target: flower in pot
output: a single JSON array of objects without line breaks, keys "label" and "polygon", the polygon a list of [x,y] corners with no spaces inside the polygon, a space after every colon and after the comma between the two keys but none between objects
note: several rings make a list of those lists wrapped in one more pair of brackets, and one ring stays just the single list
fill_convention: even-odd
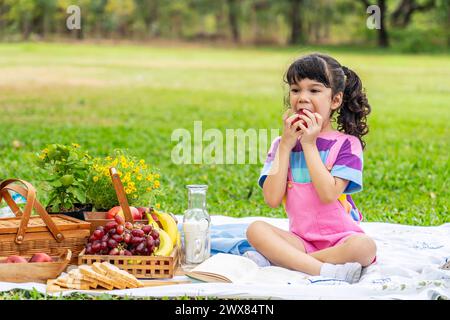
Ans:
[{"label": "flower in pot", "polygon": [[46,187],[44,187],[48,193],[48,200],[46,208],[49,213],[60,213],[83,220],[83,211],[90,210],[92,206],[86,203],[87,179],[91,162],[91,158],[88,153],[82,150],[78,144],[65,145],[61,144],[50,144],[39,153],[36,158],[36,163],[45,176]]},{"label": "flower in pot", "polygon": [[122,150],[115,150],[111,156],[94,158],[88,178],[87,197],[90,203],[92,203],[95,211],[100,211],[107,212],[112,208],[119,205],[119,203],[111,178],[109,170],[112,167],[116,168],[124,188],[129,205],[138,208],[143,207],[147,207],[156,202],[156,198],[163,194],[160,184],[160,176],[157,169],[149,166],[143,159],[139,159]]}]

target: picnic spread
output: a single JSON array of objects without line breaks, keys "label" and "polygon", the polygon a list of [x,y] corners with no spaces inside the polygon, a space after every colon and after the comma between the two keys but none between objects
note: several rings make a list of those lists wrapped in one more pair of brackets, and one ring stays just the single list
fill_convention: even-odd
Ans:
[{"label": "picnic spread", "polygon": [[[205,186],[194,185],[188,186],[190,194],[188,217],[164,212],[151,207],[140,210],[130,206],[117,169],[110,167],[110,175],[120,206],[92,217],[92,212],[86,212],[83,221],[63,214],[49,214],[39,201],[35,188],[27,181],[16,179],[3,180],[0,185],[0,202],[3,198],[15,216],[0,220],[0,292],[15,289],[35,290],[50,295],[64,295],[79,292],[95,295],[106,293],[122,296],[145,297],[211,296],[223,298],[308,299],[450,299],[450,223],[439,226],[427,227],[371,222],[361,222],[361,228],[375,240],[378,249],[376,263],[364,268],[360,281],[354,285],[340,280],[310,275],[290,270],[292,277],[269,277],[263,280],[255,278],[249,282],[236,283],[204,282],[188,276],[184,263],[192,264],[204,262],[212,255],[220,254],[241,256],[248,251],[255,250],[246,239],[245,231],[251,222],[261,220],[286,230],[289,226],[288,219],[250,216],[243,218],[232,218],[225,214],[209,216],[206,212],[198,214],[204,206]],[[10,193],[18,193],[26,200],[23,208],[19,207]],[[183,230],[190,234],[182,240],[181,235]],[[185,223],[190,228],[182,228]],[[38,215],[32,215],[33,209]]]}]

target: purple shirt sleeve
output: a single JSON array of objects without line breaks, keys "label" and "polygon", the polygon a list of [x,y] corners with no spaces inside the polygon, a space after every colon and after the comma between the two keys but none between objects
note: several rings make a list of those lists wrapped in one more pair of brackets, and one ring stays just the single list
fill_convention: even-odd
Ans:
[{"label": "purple shirt sleeve", "polygon": [[345,194],[349,194],[361,191],[363,188],[362,176],[363,164],[363,155],[361,143],[357,137],[351,136],[347,136],[345,141],[342,145],[335,162],[331,171],[331,175],[350,181],[344,191]]}]

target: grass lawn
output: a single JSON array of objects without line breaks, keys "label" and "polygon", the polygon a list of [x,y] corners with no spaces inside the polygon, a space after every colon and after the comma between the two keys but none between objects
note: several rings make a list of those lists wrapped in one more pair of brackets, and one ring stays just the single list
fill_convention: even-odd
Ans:
[{"label": "grass lawn", "polygon": [[[225,133],[225,129],[280,129],[284,90],[282,80],[283,73],[295,57],[311,50],[290,48],[285,49],[165,47],[25,43],[21,44],[0,44],[0,178],[19,177],[35,184],[40,191],[39,198],[45,203],[47,198],[42,189],[41,178],[31,162],[31,156],[49,143],[77,143],[94,155],[106,155],[116,148],[124,148],[161,170],[161,186],[166,188],[167,196],[160,201],[162,208],[180,215],[187,207],[187,183],[205,183],[209,185],[207,202],[210,214],[221,214],[239,217],[253,215],[284,217],[283,208],[272,209],[265,204],[257,182],[262,164],[242,165],[177,165],[171,162],[171,152],[176,143],[171,141],[172,130],[183,127],[192,132],[194,120],[203,121],[203,131],[215,127]],[[364,156],[364,190],[353,198],[367,220],[418,225],[437,225],[449,221],[448,199],[449,194],[450,106],[449,102],[450,60],[449,55],[417,55],[323,48],[324,52],[333,55],[343,64],[355,70],[363,80],[373,111],[369,118],[370,133],[366,138],[367,146]],[[24,145],[15,147],[15,139]]]}]

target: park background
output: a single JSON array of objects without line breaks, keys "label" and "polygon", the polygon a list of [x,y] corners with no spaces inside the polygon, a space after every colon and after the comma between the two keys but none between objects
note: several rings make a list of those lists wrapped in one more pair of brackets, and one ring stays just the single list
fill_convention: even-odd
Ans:
[{"label": "park background", "polygon": [[[207,201],[209,213],[236,216],[255,215],[285,217],[283,208],[273,209],[265,204],[257,182],[262,164],[209,165],[205,164],[177,165],[171,161],[171,152],[176,143],[170,140],[173,129],[184,128],[192,132],[194,120],[202,121],[203,129],[216,128],[225,133],[226,129],[281,129],[281,117],[286,89],[282,80],[288,65],[300,55],[312,52],[323,52],[331,55],[360,75],[372,108],[368,121],[370,132],[365,138],[367,145],[364,156],[364,190],[353,197],[366,220],[421,225],[435,225],[448,222],[450,129],[449,90],[450,76],[450,6],[447,0],[402,0],[353,1],[345,0],[219,0],[215,1],[195,0],[59,0],[0,0],[0,178],[15,177],[30,181],[39,189],[38,197],[44,203],[48,200],[42,175],[33,162],[37,153],[50,143],[77,144],[94,156],[106,156],[117,148],[125,149],[161,171],[161,187],[166,195],[158,200],[162,209],[181,215],[187,206],[186,184],[209,184]],[[81,29],[69,30],[66,24],[70,4],[81,8]],[[371,3],[381,8],[381,29],[368,29],[367,20],[372,15],[365,10]]]}]

